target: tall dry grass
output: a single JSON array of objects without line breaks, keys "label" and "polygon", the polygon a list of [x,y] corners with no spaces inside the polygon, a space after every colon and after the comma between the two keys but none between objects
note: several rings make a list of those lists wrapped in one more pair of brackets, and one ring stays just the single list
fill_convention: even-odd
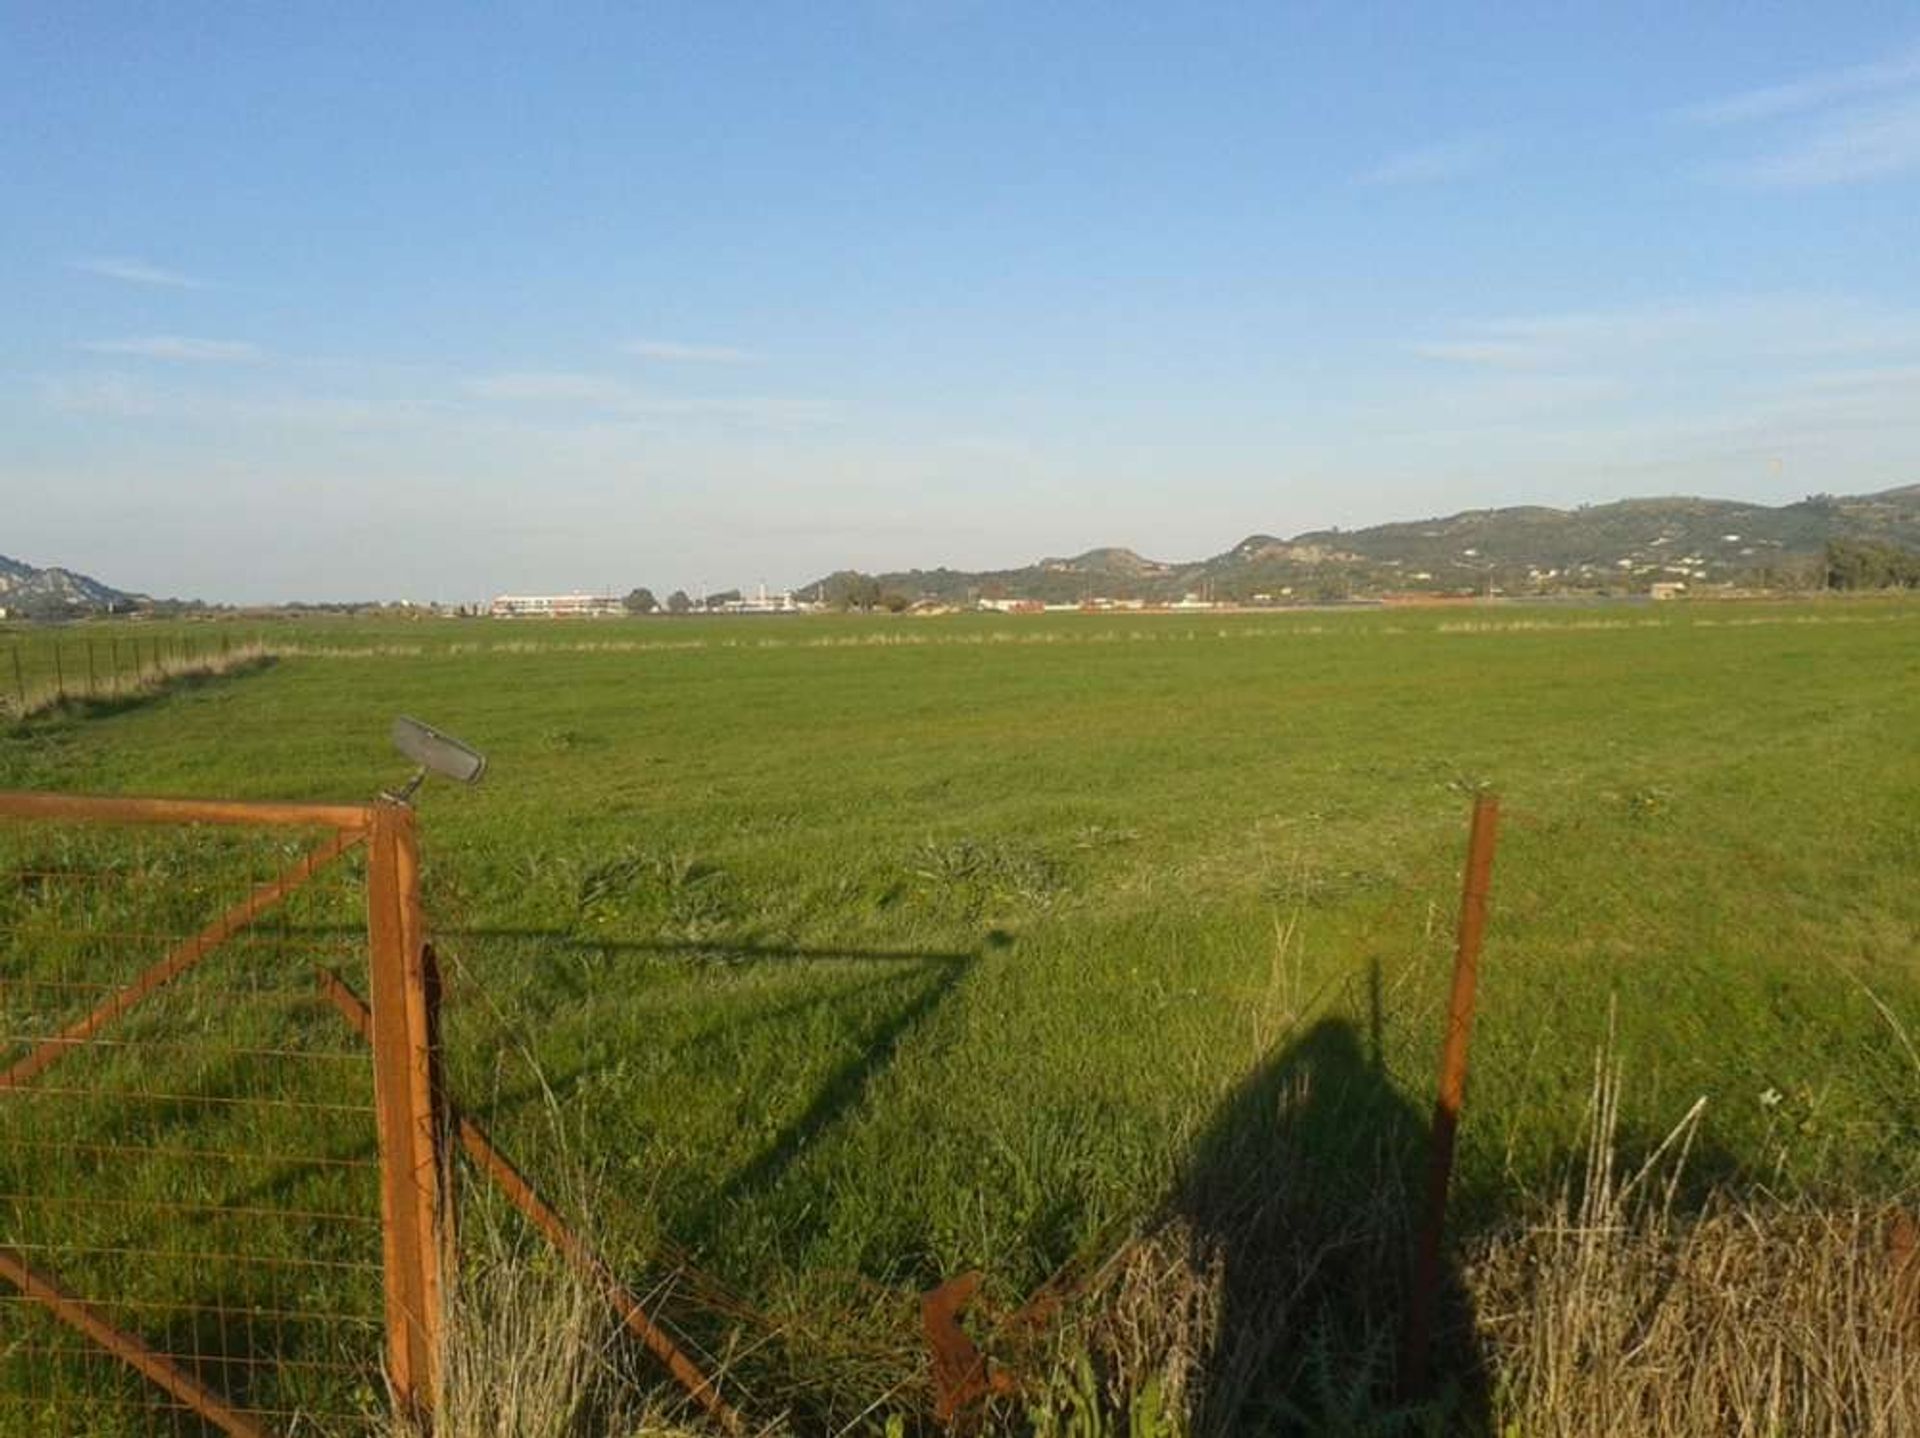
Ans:
[{"label": "tall dry grass", "polygon": [[[1454,1272],[1454,1333],[1443,1336],[1439,1367],[1453,1379],[1424,1403],[1397,1403],[1391,1385],[1404,1305],[1407,1208],[1400,1179],[1384,1169],[1375,1195],[1325,1212],[1280,1188],[1198,1223],[1178,1210],[1120,1249],[1081,1291],[1056,1337],[1041,1403],[1075,1415],[1075,1434],[1446,1433],[1561,1438],[1825,1435],[1870,1438],[1920,1434],[1920,1229],[1897,1206],[1824,1205],[1725,1190],[1683,1206],[1681,1180],[1704,1106],[1698,1103],[1638,1168],[1623,1168],[1618,1120],[1622,1073],[1607,1050],[1596,1060],[1586,1144],[1560,1193],[1527,1216],[1461,1246]],[[1087,1374],[1098,1382],[1098,1421],[1085,1418]],[[1278,1129],[1281,1169],[1297,1160],[1284,1123]],[[1005,1426],[1017,1432],[1032,1416],[1007,1412]]]},{"label": "tall dry grass", "polygon": [[[716,1432],[689,1417],[686,1404],[664,1389],[659,1375],[639,1366],[601,1287],[567,1263],[537,1235],[513,1228],[510,1216],[488,1213],[482,1205],[479,1220],[463,1231],[461,1260],[446,1300],[441,1387],[430,1438],[695,1438]],[[402,1417],[395,1422],[392,1438],[428,1438],[421,1428]]]},{"label": "tall dry grass", "polygon": [[1722,1194],[1697,1213],[1676,1213],[1673,1193],[1699,1106],[1673,1134],[1664,1178],[1657,1158],[1624,1179],[1617,1169],[1618,1069],[1604,1062],[1597,1071],[1584,1182],[1564,1196],[1557,1212],[1484,1244],[1468,1269],[1498,1380],[1494,1408],[1501,1430],[1566,1438],[1621,1434],[1824,1435],[1887,1438],[1920,1433],[1920,1260],[1896,1240],[1910,1221],[1896,1209],[1861,1205],[1835,1208]]},{"label": "tall dry grass", "polygon": [[175,685],[249,672],[273,663],[279,651],[259,642],[248,642],[219,653],[188,657],[154,656],[136,672],[118,672],[98,680],[90,693],[83,691],[77,679],[63,686],[43,682],[27,689],[24,694],[0,693],[0,718],[18,722],[66,710],[78,712],[116,708],[160,695]]},{"label": "tall dry grass", "polygon": [[465,1258],[449,1301],[443,1361],[443,1401],[433,1429],[444,1438],[568,1438],[591,1431],[586,1425],[620,1406],[612,1364],[612,1320],[601,1297],[555,1257],[523,1243],[491,1244],[482,1254]]},{"label": "tall dry grass", "polygon": [[[1700,1206],[1677,1201],[1703,1105],[1696,1104],[1645,1162],[1628,1172],[1619,1156],[1620,1065],[1605,1051],[1597,1058],[1585,1148],[1560,1193],[1531,1216],[1464,1245],[1453,1275],[1453,1332],[1442,1336],[1440,1367],[1452,1377],[1432,1399],[1402,1404],[1392,1392],[1405,1298],[1408,1197],[1383,1149],[1371,1199],[1254,1183],[1181,1201],[1087,1277],[1046,1336],[1000,1333],[990,1346],[1028,1378],[1022,1395],[981,1416],[973,1431],[1083,1438],[1282,1433],[1544,1435],[1548,1438],[1823,1435],[1880,1438],[1920,1434],[1920,1235],[1896,1209],[1863,1205],[1836,1208],[1721,1192]],[[450,1297],[444,1387],[435,1438],[679,1438],[711,1432],[630,1351],[598,1287],[509,1220],[487,1215],[463,1232],[461,1276]],[[1287,1115],[1313,1102],[1299,1081],[1281,1093],[1264,1177],[1305,1161]],[[924,1418],[883,1399],[839,1432],[934,1432]],[[788,1416],[761,1432],[808,1432]]]}]

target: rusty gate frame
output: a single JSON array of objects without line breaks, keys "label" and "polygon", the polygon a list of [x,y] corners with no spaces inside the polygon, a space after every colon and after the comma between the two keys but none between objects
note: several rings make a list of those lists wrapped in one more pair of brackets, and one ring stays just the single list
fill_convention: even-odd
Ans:
[{"label": "rusty gate frame", "polygon": [[[316,967],[318,990],[372,1049],[381,1189],[387,1378],[397,1407],[425,1430],[439,1404],[447,1281],[454,1269],[453,1140],[568,1264],[600,1291],[619,1319],[705,1412],[730,1434],[744,1431],[744,1421],[715,1383],[651,1316],[606,1260],[580,1237],[469,1116],[458,1111],[445,1092],[439,1061],[440,977],[423,922],[415,811],[392,798],[368,806],[106,797],[0,790],[0,819],[109,824],[329,828],[334,835],[184,941],[68,1028],[45,1040],[0,1075],[0,1095],[26,1084],[65,1054],[193,967],[340,856],[365,843],[369,853],[367,888],[370,1002],[363,1002],[333,970]],[[234,1438],[267,1438],[262,1429],[180,1368],[0,1244],[0,1276]]]},{"label": "rusty gate frame", "polygon": [[[387,1377],[397,1407],[422,1421],[431,1417],[439,1393],[445,1269],[451,1264],[451,1172],[446,1160],[446,1115],[435,1069],[438,993],[425,944],[414,811],[392,799],[365,806],[84,796],[0,791],[0,819],[112,825],[219,825],[259,828],[332,829],[333,836],[181,943],[77,1022],[42,1042],[0,1074],[0,1095],[24,1086],[79,1045],[189,970],[340,856],[365,843],[369,854],[366,888],[376,1129],[380,1172]],[[265,1438],[251,1418],[227,1405],[178,1364],[107,1321],[98,1310],[0,1244],[0,1277],[234,1438]]]}]

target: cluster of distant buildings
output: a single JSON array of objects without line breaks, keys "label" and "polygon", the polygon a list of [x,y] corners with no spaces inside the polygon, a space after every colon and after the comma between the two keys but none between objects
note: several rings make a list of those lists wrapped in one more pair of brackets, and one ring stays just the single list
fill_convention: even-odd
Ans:
[{"label": "cluster of distant buildings", "polygon": [[[1193,611],[1229,607],[1197,593],[1187,593],[1177,600],[1096,597],[1064,602],[1044,602],[1036,599],[983,597],[971,602],[968,607],[1002,613],[1145,611]],[[1272,596],[1256,595],[1256,602],[1269,602]]]},{"label": "cluster of distant buildings", "polygon": [[598,617],[624,614],[624,601],[611,595],[600,596],[582,593],[555,595],[503,595],[493,598],[489,612],[493,618],[535,617],[550,618]]},{"label": "cluster of distant buildings", "polygon": [[[1175,600],[1093,597],[1058,603],[1019,597],[978,597],[963,601],[921,598],[906,606],[913,613],[945,613],[974,610],[1013,614],[1034,614],[1052,612],[1190,612],[1239,607],[1195,592]],[[547,595],[497,595],[486,610],[493,618],[591,618],[624,616],[630,612],[624,599],[615,595],[579,592]],[[771,592],[763,584],[750,594],[733,594],[690,600],[687,612],[706,614],[795,614],[821,611],[834,607],[817,596],[800,596],[791,591]],[[1279,595],[1255,595],[1254,603],[1285,603],[1291,589]],[[657,612],[668,612],[664,605]]]},{"label": "cluster of distant buildings", "polygon": [[[573,593],[544,595],[499,595],[492,600],[488,613],[494,618],[585,618],[621,616],[629,612],[625,600],[612,594]],[[816,601],[796,597],[792,591],[770,592],[763,583],[751,594],[734,593],[691,601],[689,609],[704,613],[755,614],[798,613],[825,607]]]},{"label": "cluster of distant buildings", "polygon": [[[920,615],[970,610],[1017,614],[1059,612],[1187,612],[1282,606],[1303,602],[1291,585],[1229,601],[1216,599],[1209,588],[1173,599],[1089,596],[1063,602],[994,594],[957,599],[926,596],[887,605]],[[1568,570],[1528,566],[1524,574],[1538,594],[1556,584],[1591,585],[1610,574],[1639,583],[1653,600],[1684,598],[1691,582],[1708,579],[1710,558],[1691,552],[1672,559],[1624,556],[1609,567],[1587,563]],[[736,591],[690,599],[680,594],[660,611],[711,614],[798,614],[832,608],[818,590],[802,595],[790,590],[772,592],[763,584],[747,595]],[[486,611],[496,618],[582,618],[622,616],[630,612],[627,601],[612,594],[575,593],[543,595],[499,595]],[[1483,581],[1467,592],[1418,588],[1378,591],[1357,602],[1406,605],[1506,597],[1507,592],[1494,583],[1494,567],[1482,561]],[[1437,578],[1429,570],[1403,573],[1414,585],[1431,585]],[[1477,549],[1462,550],[1463,561],[1480,559]],[[1736,544],[1741,536],[1728,533],[1722,542]],[[1650,542],[1657,547],[1670,542],[1664,536]],[[1740,556],[1753,556],[1754,548],[1742,548]]]}]

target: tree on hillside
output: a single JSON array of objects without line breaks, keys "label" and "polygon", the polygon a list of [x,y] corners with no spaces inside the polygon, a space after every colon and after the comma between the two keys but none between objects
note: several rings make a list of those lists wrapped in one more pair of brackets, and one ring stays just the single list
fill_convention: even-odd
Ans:
[{"label": "tree on hillside", "polygon": [[651,614],[660,607],[652,591],[644,586],[631,591],[623,601],[624,607],[629,614]]},{"label": "tree on hillside", "polygon": [[851,571],[834,576],[829,582],[827,593],[829,602],[839,608],[870,611],[881,603],[882,593],[880,582],[871,575]]},{"label": "tree on hillside", "polygon": [[666,607],[672,615],[683,615],[689,612],[692,606],[691,600],[684,590],[674,590],[667,600]]},{"label": "tree on hillside", "polygon": [[1920,587],[1920,555],[1893,545],[1869,541],[1837,539],[1828,542],[1824,550],[1827,588],[1839,590],[1859,590]]}]

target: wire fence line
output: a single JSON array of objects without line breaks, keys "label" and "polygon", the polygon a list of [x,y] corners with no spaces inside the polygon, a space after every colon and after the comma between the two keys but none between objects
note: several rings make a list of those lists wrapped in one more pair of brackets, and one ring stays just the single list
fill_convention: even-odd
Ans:
[{"label": "wire fence line", "polygon": [[258,662],[272,651],[260,640],[227,633],[203,634],[157,631],[147,634],[115,632],[74,638],[58,632],[9,641],[0,657],[0,718],[20,719],[75,701],[109,702],[147,694],[180,677],[221,673]]}]

